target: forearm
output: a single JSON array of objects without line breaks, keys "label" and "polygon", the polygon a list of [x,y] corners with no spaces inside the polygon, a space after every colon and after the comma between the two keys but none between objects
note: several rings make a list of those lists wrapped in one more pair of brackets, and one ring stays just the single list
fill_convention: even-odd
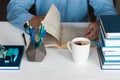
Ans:
[{"label": "forearm", "polygon": [[[31,2],[31,4],[27,5],[29,3],[25,4],[27,3],[23,1],[24,2],[16,0],[15,2],[15,0],[11,0],[7,7],[7,17],[8,21],[17,27],[22,28],[23,28],[23,26],[25,23],[27,21],[33,17],[33,15],[28,12],[34,2]],[[25,1],[29,1],[31,0],[27,0]]]},{"label": "forearm", "polygon": [[117,12],[113,4],[113,0],[91,0],[91,3],[95,11],[95,14],[97,18],[98,21],[100,17],[102,15],[116,15],[117,13]]}]

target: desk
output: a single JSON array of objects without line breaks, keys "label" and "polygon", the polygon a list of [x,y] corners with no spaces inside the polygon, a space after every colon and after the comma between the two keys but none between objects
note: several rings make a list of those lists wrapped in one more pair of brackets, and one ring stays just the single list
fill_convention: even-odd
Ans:
[{"label": "desk", "polygon": [[[72,59],[71,55],[67,49],[48,48],[47,49],[47,54],[43,62],[29,62],[26,58],[25,53],[24,55],[21,63],[20,70],[0,70],[0,80],[36,80],[116,80],[120,79],[120,75],[119,77],[120,71],[118,70],[101,70],[99,63],[99,61],[96,49],[91,47],[90,54],[87,64],[85,66],[81,66],[74,63]],[[21,37],[23,31],[14,27],[10,24],[6,22],[0,22],[0,43],[9,44],[24,44],[22,36]],[[87,26],[87,24],[85,23],[72,23],[78,25]],[[68,23],[64,23],[61,25],[71,25]],[[29,41],[29,37],[26,33],[27,41]]]}]

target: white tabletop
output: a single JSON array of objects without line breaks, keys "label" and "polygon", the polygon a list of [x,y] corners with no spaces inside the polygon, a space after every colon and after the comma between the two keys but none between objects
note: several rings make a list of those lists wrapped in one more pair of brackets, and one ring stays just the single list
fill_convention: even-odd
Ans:
[{"label": "white tabletop", "polygon": [[[42,62],[29,62],[26,57],[24,53],[24,55],[20,66],[20,70],[0,70],[0,80],[36,80],[119,80],[120,78],[119,73],[120,75],[120,71],[118,70],[101,70],[99,63],[99,61],[96,49],[91,47],[90,54],[87,64],[83,66],[78,65],[73,62],[72,57],[70,53],[67,49],[47,48],[47,49],[47,54],[45,58]],[[16,28],[10,24],[6,22],[0,22],[0,43],[3,44],[9,44],[22,45],[24,44],[22,36],[22,33],[25,32],[21,30]],[[63,23],[63,25],[68,25],[68,26],[72,24],[74,25],[78,25],[87,26],[87,24],[85,23]],[[27,40],[29,43],[29,37],[26,33]]]}]

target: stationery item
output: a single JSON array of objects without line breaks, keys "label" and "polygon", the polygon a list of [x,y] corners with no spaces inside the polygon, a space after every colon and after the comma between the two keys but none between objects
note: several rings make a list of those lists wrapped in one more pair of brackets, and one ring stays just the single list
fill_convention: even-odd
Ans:
[{"label": "stationery item", "polygon": [[38,41],[41,41],[37,43],[36,46],[38,46],[42,45],[43,41],[43,37],[45,37],[46,33],[46,31],[43,25],[41,25],[39,34]]},{"label": "stationery item", "polygon": [[87,62],[90,50],[90,45],[91,43],[89,39],[82,37],[77,37],[73,39],[71,40],[73,41],[68,41],[67,46],[68,49],[72,54],[74,62],[81,65],[86,64],[86,62]]},{"label": "stationery item", "polygon": [[[41,29],[36,28],[32,28],[27,21],[27,26],[25,26],[25,30],[27,34],[28,33],[30,36],[32,44],[30,42],[30,44],[26,52],[26,55],[29,61],[37,62],[41,62],[44,58],[46,54],[46,50],[43,43],[43,37],[45,37],[46,33],[46,31],[43,25],[42,24],[39,28]],[[35,35],[39,32],[37,40],[35,39]]]},{"label": "stationery item", "polygon": [[119,28],[120,24],[120,21],[119,23],[120,19],[120,15],[102,15],[100,18],[100,22],[103,32],[105,36],[105,38],[120,38],[120,26]]},{"label": "stationery item", "polygon": [[4,56],[5,48],[4,46],[0,44],[0,62],[3,62],[4,60],[4,58],[5,54]]},{"label": "stationery item", "polygon": [[16,48],[13,50],[12,58],[12,62],[15,62],[16,61],[18,56],[19,50],[20,49]]},{"label": "stationery item", "polygon": [[47,14],[44,19],[43,18],[42,24],[45,28],[47,32],[46,36],[43,38],[45,46],[48,47],[64,48],[68,47],[66,46],[67,42],[71,40],[72,38],[76,37],[80,37],[80,36],[84,37],[84,34],[83,34],[88,25],[87,23],[87,25],[79,26],[77,25],[83,25],[79,23],[72,24],[74,23],[71,23],[68,27],[67,24],[69,23],[65,23],[64,22],[65,26],[61,26],[61,24],[60,20],[61,22],[59,10],[53,5],[52,5],[49,10]]},{"label": "stationery item", "polygon": [[[33,27],[30,26],[27,20],[27,24],[23,27],[25,27],[25,32],[30,35],[31,42],[32,42],[35,47],[40,47],[38,46],[42,45],[42,40],[44,36],[45,38],[46,32],[46,31],[43,25],[40,27],[40,29]],[[37,40],[35,39],[35,35],[39,32],[40,32],[40,33]],[[39,30],[40,30],[41,31],[39,31]]]},{"label": "stationery item", "polygon": [[28,60],[34,62],[42,62],[46,55],[46,48],[44,47],[44,43],[42,44],[40,44],[42,45],[37,48],[36,47],[31,44],[33,43],[30,43],[30,44],[26,52],[25,52]]},{"label": "stationery item", "polygon": [[[3,62],[0,62],[0,69],[9,70],[12,69],[12,70],[17,70],[20,69],[20,63],[21,63],[22,57],[23,56],[23,52],[24,52],[24,46],[23,45],[3,45],[5,48],[7,52],[6,54],[5,60]],[[13,58],[13,55],[15,55],[15,57]],[[18,52],[18,55],[17,55]],[[13,59],[12,59],[13,58]],[[13,60],[13,61],[12,61]]]},{"label": "stationery item", "polygon": [[12,61],[13,48],[9,48],[6,55],[4,62],[7,63],[13,62]]},{"label": "stationery item", "polygon": [[25,34],[23,32],[22,35],[24,42],[25,46],[27,46],[27,42],[25,36]]}]

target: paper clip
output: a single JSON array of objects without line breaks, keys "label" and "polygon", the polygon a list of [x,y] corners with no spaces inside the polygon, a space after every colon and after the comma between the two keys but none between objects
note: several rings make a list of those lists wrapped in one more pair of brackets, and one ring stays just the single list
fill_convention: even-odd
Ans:
[{"label": "paper clip", "polygon": [[5,63],[9,63],[13,61],[12,60],[13,48],[9,48],[6,54],[6,56],[4,60]]}]

